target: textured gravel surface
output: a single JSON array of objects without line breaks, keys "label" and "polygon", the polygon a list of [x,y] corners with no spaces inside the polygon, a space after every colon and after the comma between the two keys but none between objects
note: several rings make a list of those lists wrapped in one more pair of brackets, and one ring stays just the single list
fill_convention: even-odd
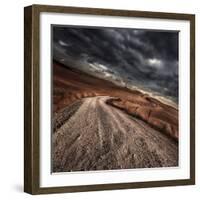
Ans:
[{"label": "textured gravel surface", "polygon": [[[53,172],[77,171],[92,170],[104,170],[117,169],[140,168],[165,167],[178,166],[178,143],[165,135],[153,129],[146,123],[138,119],[132,117],[120,110],[105,103],[110,97],[100,96],[99,97],[85,98],[82,102],[82,104],[79,103],[72,106],[73,112],[70,112],[70,108],[62,110],[62,114],[58,113],[59,119],[62,123],[58,126],[53,134],[53,163]],[[73,113],[73,115],[68,118],[68,113]]]}]

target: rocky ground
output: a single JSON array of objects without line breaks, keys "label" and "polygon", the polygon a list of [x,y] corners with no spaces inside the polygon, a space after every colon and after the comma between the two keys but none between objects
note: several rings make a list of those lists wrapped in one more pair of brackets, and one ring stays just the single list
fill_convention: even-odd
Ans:
[{"label": "rocky ground", "polygon": [[178,162],[178,145],[176,141],[157,131],[141,120],[131,117],[122,111],[107,104],[106,101],[110,97],[98,97],[85,98],[83,102],[76,112],[57,129],[53,134],[53,172],[70,171],[95,170],[124,169],[131,168],[144,168],[177,166]]}]

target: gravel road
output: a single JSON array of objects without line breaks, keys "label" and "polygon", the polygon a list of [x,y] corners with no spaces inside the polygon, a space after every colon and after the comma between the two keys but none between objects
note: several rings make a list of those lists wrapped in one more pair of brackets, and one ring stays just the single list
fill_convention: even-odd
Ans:
[{"label": "gravel road", "polygon": [[53,172],[77,171],[96,170],[126,169],[133,168],[142,168],[163,167],[178,166],[178,143],[173,140],[162,133],[153,129],[146,123],[140,120],[130,116],[118,109],[106,104],[106,100],[112,97],[99,96],[98,97],[86,98],[78,106],[75,113],[68,119],[54,132],[52,137],[53,141],[52,148],[53,146],[52,157]]}]

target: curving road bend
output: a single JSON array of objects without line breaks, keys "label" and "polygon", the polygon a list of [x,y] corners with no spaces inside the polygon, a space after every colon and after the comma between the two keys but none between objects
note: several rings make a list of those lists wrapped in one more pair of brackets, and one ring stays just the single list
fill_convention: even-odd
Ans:
[{"label": "curving road bend", "polygon": [[112,97],[102,96],[87,98],[83,99],[82,104],[78,107],[76,112],[57,129],[53,134],[53,172],[77,171],[92,170],[128,169],[135,168],[169,167],[178,165],[178,143],[174,141],[165,135],[155,130],[144,122],[128,115],[122,111],[107,104],[106,105],[106,100]]}]

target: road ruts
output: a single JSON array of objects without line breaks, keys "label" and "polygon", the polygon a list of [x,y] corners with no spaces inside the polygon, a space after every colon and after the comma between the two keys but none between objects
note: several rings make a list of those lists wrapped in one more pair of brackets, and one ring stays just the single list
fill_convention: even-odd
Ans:
[{"label": "road ruts", "polygon": [[53,135],[53,171],[56,172],[73,171],[96,170],[124,169],[135,168],[169,167],[178,165],[178,143],[168,137],[164,134],[157,131],[144,122],[128,115],[122,111],[107,104],[106,105],[106,100],[112,97],[98,96],[100,97],[85,98],[76,113],[59,128]]}]

